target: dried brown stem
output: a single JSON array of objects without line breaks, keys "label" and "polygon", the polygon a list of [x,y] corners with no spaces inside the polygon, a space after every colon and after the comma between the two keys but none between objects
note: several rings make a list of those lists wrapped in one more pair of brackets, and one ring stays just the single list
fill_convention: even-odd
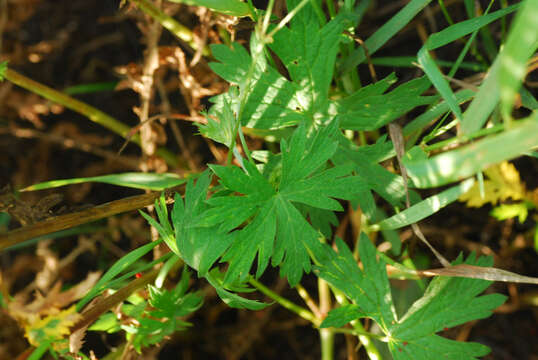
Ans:
[{"label": "dried brown stem", "polygon": [[[135,196],[113,201],[81,211],[49,218],[31,225],[16,229],[4,234],[0,234],[0,251],[19,243],[36,237],[71,228],[83,224],[111,216],[117,214],[142,208],[152,204],[160,195],[159,191],[151,193]],[[167,203],[173,202],[173,198],[174,188],[166,191]]]}]

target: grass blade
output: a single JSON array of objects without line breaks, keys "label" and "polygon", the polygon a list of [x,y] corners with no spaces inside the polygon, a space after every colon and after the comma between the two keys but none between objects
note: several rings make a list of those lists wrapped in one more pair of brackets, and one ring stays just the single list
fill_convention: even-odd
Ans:
[{"label": "grass blade", "polygon": [[460,183],[460,184],[428,198],[389,218],[382,221],[378,224],[379,228],[384,230],[397,229],[417,222],[435,213],[450,203],[456,201],[460,195],[464,193],[471,188],[474,183],[474,179],[472,178]]},{"label": "grass blade", "polygon": [[440,186],[469,177],[486,168],[492,164],[511,159],[525,153],[538,146],[538,113],[534,112],[530,117],[515,124],[508,130],[498,135],[488,137],[479,141],[456,150],[447,152],[428,159],[414,161],[404,160],[408,175],[415,185],[420,188],[426,188]]},{"label": "grass blade", "polygon": [[[365,41],[365,45],[370,55],[374,53],[415,17],[423,8],[429,4],[431,0],[412,0],[403,8],[381,27],[371,36]],[[352,53],[344,63],[340,73],[346,73],[364,61],[366,57],[363,47],[359,47]]]},{"label": "grass blade", "polygon": [[426,74],[432,83],[437,89],[449,106],[451,110],[461,122],[463,117],[456,98],[448,82],[443,75],[431,56],[428,51],[433,50],[448,44],[469,34],[478,30],[484,26],[516,10],[520,6],[517,4],[487,15],[471,19],[458,23],[430,36],[422,48],[418,51],[418,61]]},{"label": "grass blade", "polygon": [[158,240],[144,245],[132,251],[115,262],[89,292],[77,303],[77,311],[79,311],[94,297],[106,288],[107,284],[119,274],[125,270],[139,259],[150,251],[162,241]]},{"label": "grass blade", "polygon": [[178,186],[185,183],[187,179],[181,179],[178,175],[171,173],[163,173],[159,174],[153,173],[140,173],[131,172],[127,173],[115,174],[101,176],[69,179],[55,180],[44,182],[27,187],[19,191],[33,191],[59,187],[63,186],[88,182],[97,182],[110,184],[120,186],[141,189],[146,189],[160,191],[171,187]]},{"label": "grass blade", "polygon": [[[419,116],[406,125],[403,129],[403,135],[408,136],[414,133],[423,129],[431,122],[435,119],[441,116],[448,111],[449,111],[449,107],[446,101],[443,101],[435,105]],[[456,100],[458,104],[465,102],[471,99],[475,94],[475,92],[469,89],[465,89],[455,93]]]},{"label": "grass blade", "polygon": [[515,100],[515,96],[527,72],[527,61],[534,53],[538,47],[538,1],[534,0],[526,0],[523,4],[523,6],[516,16],[513,26],[508,36],[500,62],[500,71],[499,76],[501,103],[501,111],[504,119],[508,121]]}]

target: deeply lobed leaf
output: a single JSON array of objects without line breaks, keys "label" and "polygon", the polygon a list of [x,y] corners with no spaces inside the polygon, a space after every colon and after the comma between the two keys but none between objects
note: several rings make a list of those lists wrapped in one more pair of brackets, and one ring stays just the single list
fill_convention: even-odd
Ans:
[{"label": "deeply lobed leaf", "polygon": [[[326,246],[326,254],[318,259],[319,265],[315,267],[319,276],[344,293],[355,305],[346,306],[335,314],[329,316],[322,326],[341,325],[346,321],[353,320],[352,316],[373,318],[387,336],[390,351],[395,359],[473,359],[488,353],[489,349],[481,344],[458,342],[435,335],[440,331],[476,319],[484,318],[490,315],[492,310],[505,301],[505,296],[497,294],[477,296],[490,285],[490,281],[466,278],[438,277],[431,281],[423,297],[416,301],[401,319],[397,319],[394,309],[384,261],[376,259],[376,250],[366,235],[361,234],[359,245],[361,259],[364,265],[364,270],[360,269],[348,248],[341,240],[337,241],[338,253]],[[465,263],[480,266],[490,266],[492,259],[484,257],[477,259],[469,257]],[[454,263],[462,263],[460,258]]]}]

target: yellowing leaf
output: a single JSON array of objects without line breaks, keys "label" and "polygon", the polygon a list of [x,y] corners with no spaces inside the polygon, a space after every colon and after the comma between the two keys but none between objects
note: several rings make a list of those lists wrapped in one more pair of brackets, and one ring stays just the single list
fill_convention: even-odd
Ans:
[{"label": "yellowing leaf", "polygon": [[488,179],[484,181],[484,198],[480,193],[479,184],[477,183],[467,192],[460,197],[459,201],[466,202],[468,207],[480,207],[488,203],[494,205],[509,198],[516,200],[522,199],[525,195],[525,187],[521,180],[518,172],[513,164],[504,161],[489,168],[484,172]]},{"label": "yellowing leaf", "polygon": [[511,204],[503,204],[493,209],[490,214],[494,217],[499,220],[504,220],[515,217],[517,216],[520,223],[523,223],[526,219],[528,215],[528,208],[524,202],[519,203]]},{"label": "yellowing leaf", "polygon": [[25,335],[30,343],[34,346],[38,347],[42,342],[46,341],[62,339],[65,336],[71,334],[69,329],[73,324],[80,319],[81,315],[76,312],[76,306],[74,305],[67,309],[29,323],[25,327]]}]

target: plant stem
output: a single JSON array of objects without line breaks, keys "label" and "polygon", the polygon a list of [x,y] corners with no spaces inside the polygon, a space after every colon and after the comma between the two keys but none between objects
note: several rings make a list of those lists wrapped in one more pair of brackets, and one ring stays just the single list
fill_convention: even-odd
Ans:
[{"label": "plant stem", "polygon": [[271,32],[267,35],[266,39],[270,39],[294,17],[296,13],[304,7],[310,0],[302,0],[296,7],[290,11],[288,13]]},{"label": "plant stem", "polygon": [[370,359],[382,359],[381,355],[375,345],[372,341],[370,335],[361,335],[366,333],[367,333],[359,319],[351,322],[353,327],[360,335],[357,335],[359,340],[364,347]]},{"label": "plant stem", "polygon": [[471,140],[478,137],[485,136],[490,134],[497,133],[505,129],[504,124],[498,124],[491,127],[479,130],[474,133],[470,135],[450,138],[436,143],[431,145],[424,146],[423,149],[424,151],[429,152],[451,145],[455,145],[459,143],[463,143]]},{"label": "plant stem", "polygon": [[[319,330],[321,346],[322,360],[332,360],[334,356],[334,334],[331,328],[321,328]],[[320,303],[320,310],[324,317],[330,311],[331,307],[331,299],[330,290],[327,282],[320,278],[318,278],[318,288]]]},{"label": "plant stem", "polygon": [[303,300],[308,307],[315,315],[317,317],[321,318],[322,316],[321,312],[318,306],[311,297],[310,295],[302,285],[298,284],[295,287],[299,295]]},{"label": "plant stem", "polygon": [[[27,240],[48,234],[67,229],[83,224],[105,218],[117,214],[142,208],[152,204],[161,194],[159,191],[154,193],[139,195],[125,198],[113,201],[76,212],[55,216],[24,227],[18,228],[9,232],[0,234],[0,251]],[[167,203],[173,203],[174,190],[178,191],[179,187],[166,190],[166,195]]]},{"label": "plant stem", "polygon": [[[101,111],[87,104],[29,78],[17,72],[12,69],[8,68],[5,73],[5,78],[15,84],[23,88],[39,95],[55,103],[59,104],[84,116],[90,120],[110,130],[124,138],[128,138],[131,128],[116,119]],[[176,166],[177,162],[176,155],[170,153],[167,149],[159,148],[156,153],[164,159],[169,165]],[[140,137],[137,135],[130,137],[130,140],[140,146]]]},{"label": "plant stem", "polygon": [[[66,107],[87,117],[92,121],[97,123],[125,138],[128,134],[131,128],[97,109],[71,97],[24,76],[10,68],[8,68],[5,73],[5,78],[15,84],[21,87],[37,94],[49,100]],[[139,137],[137,136],[132,137],[133,142],[139,143]]]},{"label": "plant stem", "polygon": [[318,327],[321,323],[321,319],[317,318],[313,313],[302,307],[298,305],[279,295],[253,278],[249,278],[249,283],[264,294],[278,303],[285,308],[295,313],[302,318],[311,322],[314,326]]},{"label": "plant stem", "polygon": [[[178,22],[172,17],[164,13],[153,4],[147,0],[131,0],[131,2],[135,3],[143,12],[152,17],[179,39],[187,43],[192,49],[197,50],[198,46],[194,39],[193,35],[191,30]],[[206,56],[210,54],[209,48],[203,48],[202,54]]]},{"label": "plant stem", "polygon": [[[364,328],[359,320],[355,320],[351,322],[353,329],[341,328],[337,329],[333,329],[333,334],[334,332],[345,333],[349,333],[357,336],[360,342],[364,347],[370,359],[382,359],[381,355],[375,345],[371,340],[371,338],[376,338],[382,341],[386,341],[386,337],[381,336],[367,332]],[[345,305],[350,303],[342,292],[338,290],[333,288],[335,298],[341,305]]]},{"label": "plant stem", "polygon": [[134,292],[139,289],[154,281],[157,276],[158,276],[160,269],[156,268],[141,277],[130,282],[130,283],[113,294],[104,298],[93,305],[90,306],[81,313],[82,318],[70,328],[71,333],[75,331],[89,325],[99,318],[102,314],[123,301]]}]

